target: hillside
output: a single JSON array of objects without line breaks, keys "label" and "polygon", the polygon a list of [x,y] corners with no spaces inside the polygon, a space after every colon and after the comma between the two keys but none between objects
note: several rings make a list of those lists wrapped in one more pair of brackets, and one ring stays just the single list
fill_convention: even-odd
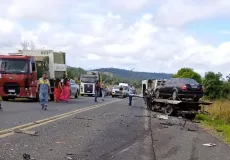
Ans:
[{"label": "hillside", "polygon": [[158,73],[142,72],[132,71],[123,69],[113,68],[102,68],[98,69],[94,69],[97,71],[103,72],[107,72],[112,73],[112,74],[123,78],[130,79],[140,80],[147,79],[167,79],[172,77],[172,74],[162,73]]}]

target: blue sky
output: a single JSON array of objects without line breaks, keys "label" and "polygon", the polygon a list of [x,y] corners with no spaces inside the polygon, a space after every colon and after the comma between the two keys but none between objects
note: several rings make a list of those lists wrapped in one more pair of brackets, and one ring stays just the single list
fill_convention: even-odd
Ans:
[{"label": "blue sky", "polygon": [[34,42],[37,48],[43,48],[67,52],[67,57],[68,65],[85,68],[115,67],[128,69],[133,68],[137,71],[160,72],[174,73],[182,67],[188,67],[192,68],[201,74],[211,70],[225,74],[229,74],[230,70],[226,69],[226,64],[230,63],[230,39],[229,41],[230,23],[229,19],[230,11],[230,1],[226,0],[205,1],[183,0],[119,0],[115,1],[109,0],[91,0],[85,1],[81,0],[77,1],[71,0],[34,0],[33,2],[28,0],[1,0],[2,4],[0,7],[0,47],[2,53],[13,52],[21,48],[20,43],[22,41]]}]

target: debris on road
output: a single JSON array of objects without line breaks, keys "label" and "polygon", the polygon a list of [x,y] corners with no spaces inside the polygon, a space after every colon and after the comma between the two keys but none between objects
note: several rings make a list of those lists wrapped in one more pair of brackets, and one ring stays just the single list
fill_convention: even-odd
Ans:
[{"label": "debris on road", "polygon": [[188,131],[198,131],[196,129],[192,129],[188,128]]},{"label": "debris on road", "polygon": [[204,146],[211,147],[216,146],[216,144],[212,143],[206,143],[208,144],[203,144]]},{"label": "debris on road", "polygon": [[23,159],[26,160],[31,160],[31,156],[28,154],[24,153],[23,155]]},{"label": "debris on road", "polygon": [[65,144],[65,142],[63,142],[57,141],[56,144]]},{"label": "debris on road", "polygon": [[38,132],[36,131],[29,131],[18,129],[17,129],[13,131],[15,132],[13,133],[19,133],[26,134],[34,136],[38,136]]},{"label": "debris on road", "polygon": [[157,115],[158,120],[159,119],[168,120],[168,115]]},{"label": "debris on road", "polygon": [[150,118],[152,116],[140,115],[134,115],[134,117],[138,117],[142,118],[143,116],[143,118],[147,117]]},{"label": "debris on road", "polygon": [[75,119],[79,119],[86,120],[92,120],[94,119],[85,118],[81,118],[75,117]]},{"label": "debris on road", "polygon": [[70,153],[65,154],[69,156],[77,155],[78,154]]}]

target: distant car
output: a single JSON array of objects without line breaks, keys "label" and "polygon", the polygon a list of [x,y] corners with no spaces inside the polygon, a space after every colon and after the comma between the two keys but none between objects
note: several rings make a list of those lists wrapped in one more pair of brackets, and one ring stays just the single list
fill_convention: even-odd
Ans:
[{"label": "distant car", "polygon": [[72,79],[68,80],[70,81],[71,87],[71,96],[75,96],[73,97],[78,98],[79,92],[80,92],[79,87],[78,83],[77,85],[76,82]]},{"label": "distant car", "polygon": [[203,97],[203,86],[193,79],[187,78],[172,78],[163,83],[162,81],[161,85],[156,88],[155,93],[155,97],[158,98],[162,97],[163,98],[171,98],[174,100],[185,98],[190,98],[194,100],[192,101],[198,102],[201,97]]},{"label": "distant car", "polygon": [[120,96],[120,86],[119,85],[115,85],[112,90],[112,97],[115,97]]}]

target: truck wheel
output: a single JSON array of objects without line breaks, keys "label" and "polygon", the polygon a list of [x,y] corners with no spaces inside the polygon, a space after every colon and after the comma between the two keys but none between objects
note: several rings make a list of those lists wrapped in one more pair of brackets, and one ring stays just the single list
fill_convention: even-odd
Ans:
[{"label": "truck wheel", "polygon": [[186,114],[185,117],[186,118],[190,120],[191,120],[195,119],[196,115],[197,114]]},{"label": "truck wheel", "polygon": [[166,105],[168,106],[164,107],[164,114],[167,115],[172,115],[172,114],[174,110],[173,106],[171,105]]},{"label": "truck wheel", "polygon": [[8,101],[10,99],[7,97],[2,97],[3,102],[4,101]]},{"label": "truck wheel", "polygon": [[155,92],[155,97],[158,98],[160,97],[160,92],[161,91],[157,90]]},{"label": "truck wheel", "polygon": [[78,89],[75,95],[75,98],[78,98]]},{"label": "truck wheel", "polygon": [[52,95],[54,94],[50,95],[50,100],[53,101],[54,101],[54,95]]},{"label": "truck wheel", "polygon": [[172,98],[173,100],[177,100],[178,96],[177,93],[178,92],[174,90],[172,94]]}]

